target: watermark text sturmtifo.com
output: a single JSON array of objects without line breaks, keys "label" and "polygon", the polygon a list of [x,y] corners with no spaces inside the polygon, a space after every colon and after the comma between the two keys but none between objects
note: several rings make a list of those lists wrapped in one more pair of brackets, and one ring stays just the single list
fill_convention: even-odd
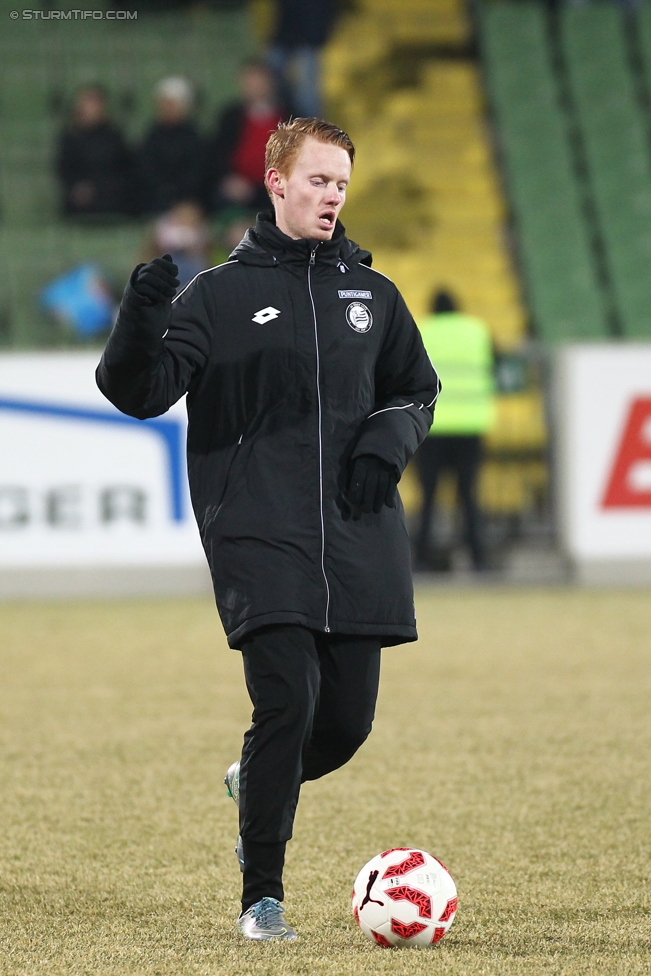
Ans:
[{"label": "watermark text sturmtifo.com", "polygon": [[138,15],[137,10],[130,11],[126,10],[83,10],[79,9],[63,10],[40,10],[24,9],[20,11],[12,10],[9,17],[13,20],[87,20],[136,20]]}]

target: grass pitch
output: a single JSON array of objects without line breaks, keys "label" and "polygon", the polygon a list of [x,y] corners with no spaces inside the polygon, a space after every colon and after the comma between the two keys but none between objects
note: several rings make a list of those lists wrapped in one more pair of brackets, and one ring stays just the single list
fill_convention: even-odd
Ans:
[{"label": "grass pitch", "polygon": [[[0,971],[4,974],[112,974],[140,976],[223,973],[238,976],[420,974],[647,974],[651,969],[650,889],[651,605],[648,592],[478,591],[419,592],[420,643],[386,650],[375,733],[348,767],[304,789],[286,870],[286,908],[302,939],[296,944],[243,945],[235,931],[240,881],[235,857],[236,811],[220,780],[238,753],[250,713],[237,652],[228,651],[212,603],[192,600],[123,603],[16,605],[0,607],[0,809]],[[445,861],[459,886],[460,908],[452,931],[435,950],[388,951],[367,943],[349,913],[349,891],[364,861],[388,846],[421,845]]]}]

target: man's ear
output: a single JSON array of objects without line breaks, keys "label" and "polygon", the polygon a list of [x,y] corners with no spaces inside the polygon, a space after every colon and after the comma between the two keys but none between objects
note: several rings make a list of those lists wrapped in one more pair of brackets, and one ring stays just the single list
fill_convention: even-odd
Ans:
[{"label": "man's ear", "polygon": [[278,169],[274,168],[270,168],[267,172],[265,179],[267,186],[273,195],[282,198],[284,197],[285,179]]}]

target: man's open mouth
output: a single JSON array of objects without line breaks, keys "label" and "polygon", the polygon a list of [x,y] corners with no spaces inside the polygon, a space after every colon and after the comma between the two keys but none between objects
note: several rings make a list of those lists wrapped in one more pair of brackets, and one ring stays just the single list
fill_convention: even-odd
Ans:
[{"label": "man's open mouth", "polygon": [[336,218],[335,211],[331,210],[328,210],[321,213],[318,218],[320,225],[329,229],[330,229],[334,226]]}]

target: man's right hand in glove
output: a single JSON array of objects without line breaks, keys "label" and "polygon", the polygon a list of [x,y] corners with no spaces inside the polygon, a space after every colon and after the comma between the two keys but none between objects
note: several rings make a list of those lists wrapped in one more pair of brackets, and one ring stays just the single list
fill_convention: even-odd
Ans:
[{"label": "man's right hand in glove", "polygon": [[132,274],[130,281],[131,288],[139,304],[151,306],[168,302],[173,298],[180,283],[178,276],[178,268],[172,260],[170,253],[156,259],[149,263],[139,265]]}]

